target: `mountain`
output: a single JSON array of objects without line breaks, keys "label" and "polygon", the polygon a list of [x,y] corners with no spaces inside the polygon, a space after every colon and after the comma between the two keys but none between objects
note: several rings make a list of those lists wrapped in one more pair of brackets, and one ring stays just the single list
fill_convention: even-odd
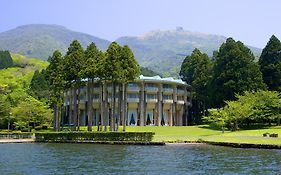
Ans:
[{"label": "mountain", "polygon": [[[125,44],[130,46],[139,62],[142,66],[147,67],[157,72],[161,73],[165,76],[178,76],[179,69],[182,62],[185,56],[190,55],[194,48],[198,48],[203,52],[207,54],[212,57],[213,51],[217,50],[220,46],[226,39],[226,37],[218,35],[207,34],[194,32],[186,31],[181,27],[174,30],[170,30],[162,31],[160,30],[149,32],[137,37],[121,37],[116,40],[119,44],[125,45]],[[259,55],[261,53],[261,49],[253,47],[249,47],[255,55]]]},{"label": "mountain", "polygon": [[65,53],[71,42],[76,39],[80,42],[83,47],[85,47],[91,43],[89,42],[94,42],[101,50],[106,50],[110,42],[106,40],[86,34],[72,31],[62,26],[56,25],[34,24],[24,25],[8,31],[0,33],[0,49],[5,50],[9,50],[9,51],[30,57],[34,57],[39,58],[45,60],[55,51],[53,50],[59,50]]},{"label": "mountain", "polygon": [[[207,34],[187,31],[180,27],[179,27],[174,30],[159,30],[146,33],[140,36],[132,37],[119,37],[116,41],[122,45],[127,44],[133,51],[137,60],[141,66],[146,67],[165,76],[172,76],[177,77],[180,69],[180,66],[185,56],[190,55],[194,48],[198,48],[205,53],[212,57],[213,51],[218,50],[219,46],[226,40],[226,37],[218,35]],[[105,51],[110,43],[109,41],[86,34],[72,31],[64,27],[56,25],[34,24],[29,25],[24,25],[8,31],[0,33],[0,49],[9,51],[31,57],[39,58],[45,60],[52,54],[54,50],[59,50],[65,53],[71,41],[78,40],[84,48],[92,42],[94,42],[101,50]],[[248,46],[256,56],[261,53],[261,49]]]}]

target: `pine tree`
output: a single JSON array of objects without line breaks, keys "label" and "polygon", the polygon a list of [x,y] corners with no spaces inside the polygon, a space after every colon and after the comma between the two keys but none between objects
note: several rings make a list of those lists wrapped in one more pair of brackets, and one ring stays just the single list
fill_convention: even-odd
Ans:
[{"label": "pine tree", "polygon": [[[84,58],[84,51],[80,43],[76,40],[74,40],[70,45],[66,54],[64,58],[64,65],[65,79],[68,88],[72,88],[73,89],[74,103],[73,118],[74,116],[74,125],[79,130],[79,124],[80,126],[79,119],[79,112],[78,108],[80,101],[79,95],[80,93],[80,87],[82,84],[81,78],[82,78],[82,71],[85,59]],[[76,103],[77,100],[77,105]]]},{"label": "pine tree", "polygon": [[63,63],[63,59],[62,54],[58,51],[56,50],[50,58],[50,63],[46,70],[47,80],[49,81],[50,87],[50,100],[53,106],[54,110],[54,127],[55,131],[59,131],[60,124],[60,120],[61,108],[63,101],[63,94],[65,85],[64,76]]},{"label": "pine tree", "polygon": [[279,39],[275,36],[273,34],[267,44],[263,50],[259,60],[259,64],[260,64],[264,82],[268,86],[269,90],[273,90],[281,92],[281,43]]},{"label": "pine tree", "polygon": [[29,94],[33,96],[35,98],[39,100],[48,101],[49,99],[50,93],[50,89],[49,87],[50,85],[47,79],[46,71],[44,68],[43,70],[39,72],[38,70],[35,71],[30,84]]},{"label": "pine tree", "polygon": [[221,107],[224,105],[224,101],[229,100],[235,100],[235,94],[240,94],[246,91],[255,91],[261,88],[265,88],[265,85],[262,81],[262,75],[260,70],[259,65],[254,62],[254,56],[250,50],[242,42],[233,40],[232,38],[228,38],[220,47],[215,60],[213,71],[213,76],[211,86],[212,93],[212,97],[211,101],[214,102],[214,107]]},{"label": "pine tree", "polygon": [[209,82],[211,78],[212,63],[207,54],[205,54],[201,53],[199,49],[194,49],[191,55],[186,57],[183,62],[181,66],[180,75],[182,78],[182,80],[191,85],[193,89],[192,107],[190,112],[193,119],[195,123],[200,123],[201,121],[201,115],[205,115],[205,111],[208,105],[209,97],[209,92],[208,88]]},{"label": "pine tree", "polygon": [[1,51],[0,49],[0,69],[8,68],[13,66],[13,61],[11,56],[9,52],[10,51]]},{"label": "pine tree", "polygon": [[104,54],[99,50],[97,48],[95,44],[93,43],[91,43],[87,48],[85,51],[85,64],[82,65],[83,67],[81,71],[82,77],[83,78],[88,79],[87,89],[87,93],[88,97],[87,96],[88,102],[88,131],[92,131],[92,118],[93,114],[92,101],[92,88],[89,86],[94,83],[94,79],[100,77],[101,67],[100,65],[104,58]]}]

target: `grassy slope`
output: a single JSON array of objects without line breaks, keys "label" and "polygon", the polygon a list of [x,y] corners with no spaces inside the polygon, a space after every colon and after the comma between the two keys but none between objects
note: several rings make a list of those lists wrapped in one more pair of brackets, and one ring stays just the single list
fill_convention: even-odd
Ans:
[{"label": "grassy slope", "polygon": [[[276,126],[260,129],[244,130],[233,132],[227,131],[224,133],[218,130],[214,130],[209,128],[205,125],[201,125],[199,126],[187,126],[189,127],[183,126],[172,127],[166,126],[167,127],[147,126],[143,127],[137,126],[127,126],[125,131],[132,132],[141,132],[139,131],[155,132],[155,135],[153,141],[176,142],[192,141],[196,141],[200,139],[208,141],[225,142],[246,143],[269,144],[277,144],[281,145],[281,127]],[[275,138],[263,137],[262,134],[267,132],[272,133],[279,133],[279,138]],[[86,131],[88,127],[81,127],[81,130]],[[93,130],[96,131],[97,127],[94,127]],[[122,127],[118,128],[121,132]]]},{"label": "grassy slope", "polygon": [[21,66],[19,67],[14,67],[0,70],[0,92],[10,93],[12,90],[15,94],[17,90],[18,91],[25,91],[28,87],[32,78],[33,74],[35,70],[40,70],[47,67],[48,63],[45,61],[40,60],[36,59],[31,59],[21,55],[17,54],[11,54],[12,57],[15,63],[16,64]]}]

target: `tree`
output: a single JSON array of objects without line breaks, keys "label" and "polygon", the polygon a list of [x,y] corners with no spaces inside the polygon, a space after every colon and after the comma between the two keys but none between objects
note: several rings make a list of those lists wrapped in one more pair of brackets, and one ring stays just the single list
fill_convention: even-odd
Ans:
[{"label": "tree", "polygon": [[84,59],[84,51],[80,43],[76,40],[74,40],[70,45],[66,54],[64,57],[64,68],[63,73],[64,71],[65,75],[66,89],[71,88],[73,89],[74,103],[73,118],[74,116],[74,125],[79,130],[79,124],[80,126],[79,119],[79,112],[78,108],[80,101],[79,95],[80,93],[80,87],[82,84],[82,80],[81,82],[82,75],[81,70],[83,69]]},{"label": "tree", "polygon": [[[126,83],[133,80],[137,77],[138,77],[140,73],[140,69],[138,64],[134,57],[134,56],[130,48],[126,45],[123,47],[119,46],[116,42],[112,42],[108,48],[106,54],[106,59],[104,60],[103,69],[103,74],[102,79],[107,80],[111,82],[112,86],[111,111],[111,118],[110,129],[111,131],[115,131],[117,130],[116,123],[120,122],[119,118],[120,118],[118,113],[118,119],[114,118],[116,117],[115,112],[116,94],[116,90],[117,84],[119,87],[119,101],[120,105],[122,109],[121,108],[121,113],[123,125],[123,130],[125,130],[125,107],[126,103],[125,101]],[[120,93],[120,88],[122,85],[122,97]]]},{"label": "tree", "polygon": [[45,104],[34,98],[30,96],[29,97],[24,100],[25,101],[20,102],[20,104],[12,109],[12,113],[16,120],[15,125],[16,128],[21,129],[23,129],[18,127],[22,127],[26,128],[30,125],[34,126],[32,127],[38,126],[44,124],[51,124],[52,118],[52,110]]},{"label": "tree", "polygon": [[226,101],[226,105],[222,108],[218,109],[210,109],[208,116],[204,117],[205,121],[213,123],[219,126],[225,125],[232,130],[237,130],[241,127],[248,127],[252,124],[259,124],[263,125],[268,124],[275,123],[280,126],[281,110],[281,101],[280,94],[275,91],[269,91],[259,90],[256,92],[246,92],[242,95],[236,95],[237,101]]},{"label": "tree", "polygon": [[95,83],[94,82],[94,79],[100,77],[101,69],[100,71],[101,67],[100,65],[104,58],[104,54],[99,50],[97,48],[95,44],[93,43],[91,43],[87,48],[85,51],[85,64],[82,65],[83,67],[81,71],[81,77],[87,79],[88,79],[87,87],[88,111],[88,131],[92,131],[92,118],[93,114],[92,99],[92,91],[91,84]]},{"label": "tree", "polygon": [[126,86],[127,88],[127,83],[136,79],[140,74],[140,67],[135,58],[133,53],[130,48],[126,45],[121,49],[121,72],[122,76],[120,80],[120,85],[122,88],[121,93],[122,91],[122,95],[119,101],[121,108],[121,115],[122,119],[123,131],[125,132],[126,123],[125,118],[126,118],[125,115],[126,103],[127,103],[125,95],[127,91]]},{"label": "tree", "polygon": [[106,52],[106,58],[104,64],[103,70],[104,72],[104,76],[103,78],[110,81],[112,85],[111,100],[111,112],[110,117],[111,115],[110,126],[110,131],[114,131],[115,129],[115,113],[116,93],[116,87],[117,83],[119,83],[123,77],[122,73],[121,64],[121,51],[122,47],[117,44],[116,42],[112,42],[108,48]]},{"label": "tree", "polygon": [[11,107],[8,101],[6,96],[2,94],[0,94],[0,128],[7,128],[7,124],[10,111],[11,111]]},{"label": "tree", "polygon": [[7,67],[12,67],[14,63],[13,62],[12,58],[9,52],[10,51],[1,51],[0,49],[0,69],[9,68]]},{"label": "tree", "polygon": [[279,39],[275,36],[273,34],[267,44],[263,50],[259,60],[259,65],[260,63],[261,70],[265,84],[268,86],[269,90],[275,90],[281,92],[281,43]]},{"label": "tree", "polygon": [[40,100],[46,101],[49,100],[50,93],[50,89],[49,87],[50,85],[47,79],[47,74],[46,70],[43,69],[40,73],[39,70],[37,70],[35,71],[31,81],[29,90],[29,94],[36,98]]},{"label": "tree", "polygon": [[49,82],[50,86],[50,100],[54,110],[54,127],[55,131],[59,131],[61,114],[60,112],[63,101],[63,95],[65,83],[64,82],[63,61],[62,54],[58,51],[56,50],[50,59],[50,63],[46,70],[47,78]]},{"label": "tree", "polygon": [[208,87],[211,77],[212,63],[207,54],[205,54],[201,53],[199,49],[194,49],[191,55],[186,57],[183,62],[181,66],[180,75],[182,78],[182,80],[191,85],[193,89],[193,97],[192,102],[193,104],[191,110],[191,114],[199,123],[201,120],[201,116],[205,114],[206,106],[208,106],[209,91]]},{"label": "tree", "polygon": [[228,38],[225,43],[221,45],[215,59],[213,71],[213,75],[211,85],[212,96],[211,101],[213,102],[213,106],[217,107],[221,107],[224,105],[224,101],[231,100],[235,100],[235,93],[240,94],[246,91],[255,91],[259,89],[264,89],[265,85],[262,80],[262,75],[260,71],[259,66],[254,61],[254,56],[250,50],[242,42],[233,40],[232,38]]}]

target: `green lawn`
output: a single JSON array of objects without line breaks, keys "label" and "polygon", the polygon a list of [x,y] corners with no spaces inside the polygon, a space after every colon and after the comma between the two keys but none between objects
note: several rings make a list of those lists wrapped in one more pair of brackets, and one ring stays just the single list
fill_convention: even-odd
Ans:
[{"label": "green lawn", "polygon": [[[245,143],[268,144],[277,144],[281,145],[281,126],[276,126],[268,127],[260,129],[254,129],[235,131],[236,132],[226,131],[223,133],[219,130],[215,130],[208,127],[208,125],[200,125],[198,126],[127,126],[126,129],[127,132],[155,132],[155,137],[154,135],[153,141],[176,142],[192,141],[196,141],[200,139],[207,141],[224,142]],[[279,138],[263,137],[262,135],[267,132],[270,133],[277,133],[279,136]],[[80,127],[80,131],[87,131],[87,126],[82,126],[84,127]],[[93,127],[93,131],[97,131],[97,126]],[[119,127],[119,131],[122,131],[122,127]],[[49,130],[45,130],[48,132]]]},{"label": "green lawn", "polygon": [[[270,144],[281,144],[281,126],[274,126],[261,129],[255,129],[235,131],[236,132],[226,131],[223,133],[219,130],[215,130],[208,127],[208,125],[200,125],[198,126],[157,126],[127,126],[125,131],[132,132],[139,132],[144,131],[151,132],[155,132],[155,137],[154,135],[153,141],[176,142],[192,141],[196,141],[200,139],[207,141],[225,142],[244,143]],[[266,137],[261,136],[266,132],[271,133],[276,133],[279,135],[279,139]],[[86,131],[88,127],[80,127],[80,129]],[[121,131],[122,126],[118,129]],[[96,130],[96,126],[92,129]]]}]

